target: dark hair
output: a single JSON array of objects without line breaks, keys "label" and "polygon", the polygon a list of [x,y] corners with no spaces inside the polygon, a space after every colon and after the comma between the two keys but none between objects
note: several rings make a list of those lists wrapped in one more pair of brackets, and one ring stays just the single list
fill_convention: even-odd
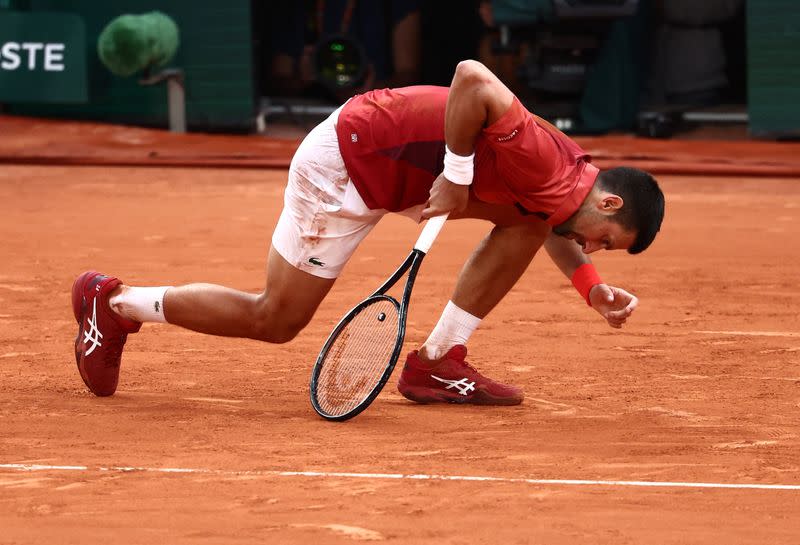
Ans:
[{"label": "dark hair", "polygon": [[645,250],[651,244],[659,230],[663,219],[665,206],[664,196],[655,179],[648,173],[635,168],[625,167],[619,167],[601,171],[597,179],[599,188],[619,196],[623,199],[624,204],[611,219],[621,225],[627,230],[636,232],[636,238],[628,250],[629,254],[637,254]]}]

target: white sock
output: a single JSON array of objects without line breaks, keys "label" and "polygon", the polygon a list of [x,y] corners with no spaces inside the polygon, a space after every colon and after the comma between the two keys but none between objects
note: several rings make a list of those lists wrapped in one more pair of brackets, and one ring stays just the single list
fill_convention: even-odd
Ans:
[{"label": "white sock", "polygon": [[109,304],[114,311],[129,319],[140,322],[155,322],[166,323],[167,321],[164,315],[163,302],[165,293],[172,286],[152,287],[138,287],[124,286],[120,294],[109,298]]},{"label": "white sock", "polygon": [[465,344],[480,323],[481,319],[456,306],[453,302],[449,300],[437,324],[423,345],[427,357],[431,359],[439,359],[445,355],[449,349],[456,345]]}]

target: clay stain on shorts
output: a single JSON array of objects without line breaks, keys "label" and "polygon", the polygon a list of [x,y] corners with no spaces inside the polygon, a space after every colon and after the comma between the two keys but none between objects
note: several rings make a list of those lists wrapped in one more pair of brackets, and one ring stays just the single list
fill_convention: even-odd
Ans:
[{"label": "clay stain on shorts", "polygon": [[310,247],[316,247],[319,243],[321,239],[327,232],[327,217],[322,215],[318,215],[313,218],[310,231],[315,235],[309,235],[305,237]]},{"label": "clay stain on shorts", "polygon": [[319,176],[319,172],[315,170],[315,164],[301,164],[295,166],[293,179],[298,189],[308,195],[315,197],[318,201],[328,205],[334,205],[339,204],[336,200],[334,196],[328,194],[311,181],[310,176]]}]

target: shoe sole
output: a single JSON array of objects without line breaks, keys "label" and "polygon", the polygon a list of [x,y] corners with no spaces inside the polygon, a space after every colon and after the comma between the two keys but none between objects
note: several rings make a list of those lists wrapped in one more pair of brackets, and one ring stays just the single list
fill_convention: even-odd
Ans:
[{"label": "shoe sole", "polygon": [[511,406],[521,404],[525,396],[515,397],[501,397],[493,396],[484,390],[479,389],[473,394],[467,396],[424,387],[416,387],[410,386],[400,383],[397,388],[403,396],[412,401],[423,404],[436,403],[471,404],[478,405]]}]

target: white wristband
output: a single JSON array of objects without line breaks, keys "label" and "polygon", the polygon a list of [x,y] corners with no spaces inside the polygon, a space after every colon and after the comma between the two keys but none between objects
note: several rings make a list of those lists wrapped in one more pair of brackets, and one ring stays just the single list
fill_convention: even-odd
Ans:
[{"label": "white wristband", "polygon": [[461,156],[454,153],[445,145],[444,167],[443,172],[444,177],[451,182],[460,185],[469,185],[473,182],[474,168],[474,152],[468,156]]}]

